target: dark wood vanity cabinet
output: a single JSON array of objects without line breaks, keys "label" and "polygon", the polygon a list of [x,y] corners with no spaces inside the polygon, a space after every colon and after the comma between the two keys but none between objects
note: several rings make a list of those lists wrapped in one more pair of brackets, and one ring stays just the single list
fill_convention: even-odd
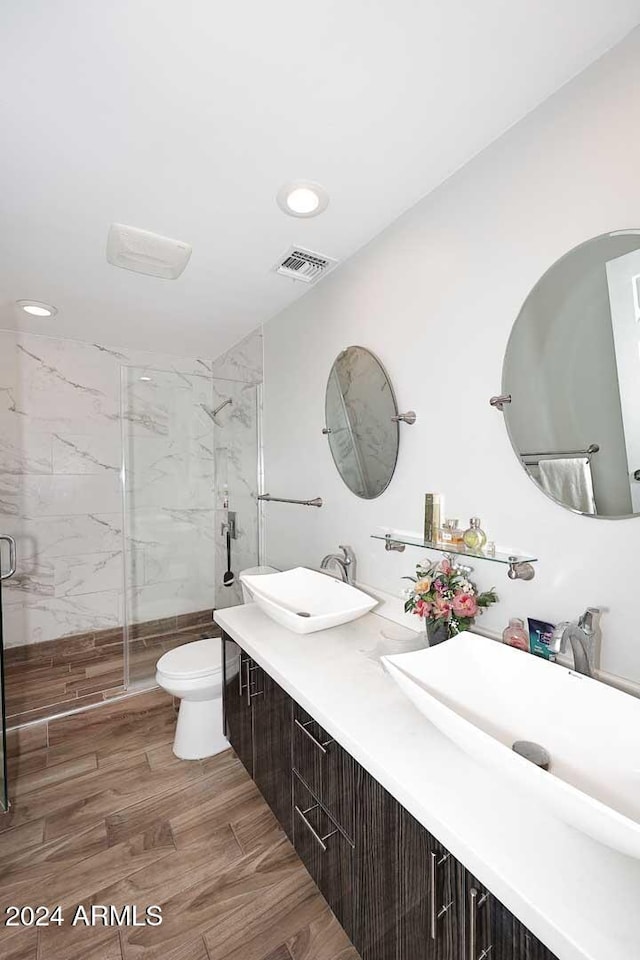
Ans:
[{"label": "dark wood vanity cabinet", "polygon": [[235,642],[223,636],[223,665],[224,721],[226,734],[236,753],[258,787],[288,836],[292,838],[291,785],[292,781],[291,738],[292,700],[272,678],[249,657],[241,649]]},{"label": "dark wood vanity cabinet", "polygon": [[472,875],[260,667],[227,636],[223,637],[223,679],[225,728],[231,744],[282,825],[304,864],[364,960],[558,960]]}]

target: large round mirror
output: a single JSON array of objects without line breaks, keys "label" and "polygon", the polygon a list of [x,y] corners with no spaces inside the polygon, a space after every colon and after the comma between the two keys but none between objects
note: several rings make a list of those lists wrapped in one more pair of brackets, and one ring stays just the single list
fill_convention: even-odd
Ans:
[{"label": "large round mirror", "polygon": [[513,447],[527,473],[548,496],[573,511],[594,517],[617,518],[640,514],[640,231],[628,230],[599,236],[573,249],[548,270],[529,294],[518,316],[508,344],[503,371],[503,394],[512,396],[503,409]]},{"label": "large round mirror", "polygon": [[393,419],[398,413],[391,383],[382,365],[371,352],[360,346],[350,346],[339,354],[332,367],[327,384],[325,402],[326,431],[335,464],[343,480],[352,492],[365,499],[375,499],[386,489],[394,472],[398,454],[399,436],[398,422]]}]

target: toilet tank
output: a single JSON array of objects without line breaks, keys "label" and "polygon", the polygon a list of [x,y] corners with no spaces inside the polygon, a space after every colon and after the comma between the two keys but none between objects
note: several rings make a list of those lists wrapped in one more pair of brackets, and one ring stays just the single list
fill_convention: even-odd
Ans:
[{"label": "toilet tank", "polygon": [[[243,574],[252,575],[260,575],[271,574],[279,572],[277,569],[267,565],[263,565],[244,569],[240,573],[241,577]],[[252,602],[253,596],[247,587],[242,583],[242,589],[243,603],[247,603]]]}]

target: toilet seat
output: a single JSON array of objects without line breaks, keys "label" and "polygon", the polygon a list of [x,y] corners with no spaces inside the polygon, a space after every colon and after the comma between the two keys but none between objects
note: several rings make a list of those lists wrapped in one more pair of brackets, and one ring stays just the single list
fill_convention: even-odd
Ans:
[{"label": "toilet seat", "polygon": [[220,638],[206,638],[184,644],[164,654],[158,661],[156,666],[157,672],[168,678],[180,680],[195,680],[201,678],[211,678],[221,673],[221,645]]}]

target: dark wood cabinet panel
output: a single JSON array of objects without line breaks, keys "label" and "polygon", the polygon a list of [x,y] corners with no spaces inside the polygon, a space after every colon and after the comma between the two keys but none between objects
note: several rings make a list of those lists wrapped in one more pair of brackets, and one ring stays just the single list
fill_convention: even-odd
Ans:
[{"label": "dark wood cabinet panel", "polygon": [[321,804],[295,773],[293,779],[293,842],[296,850],[332,910],[349,936],[353,938],[353,849]]},{"label": "dark wood cabinet panel", "polygon": [[399,886],[398,835],[400,806],[388,792],[362,768],[357,766],[356,774],[354,909],[354,942],[363,960],[395,960],[398,936]]},{"label": "dark wood cabinet panel", "polygon": [[223,680],[224,718],[226,735],[237,755],[251,776],[253,776],[253,751],[252,712],[247,685],[249,678],[250,660],[237,644],[227,636],[223,634]]},{"label": "dark wood cabinet panel", "polygon": [[[466,901],[466,915],[463,927],[463,948],[462,957],[467,960],[499,960],[557,960],[557,958],[530,933],[503,904],[475,879],[462,865],[458,863],[457,867]],[[475,950],[472,948],[475,935]]]},{"label": "dark wood cabinet panel", "polygon": [[400,960],[458,960],[462,956],[461,929],[464,922],[464,899],[461,895],[458,866],[454,858],[404,808],[399,807],[398,847],[399,905],[398,937]]},{"label": "dark wood cabinet panel", "polygon": [[258,667],[250,673],[252,680],[253,737],[254,746],[253,759],[253,777],[258,787],[290,839],[292,838],[292,779],[291,732],[292,700],[272,678]]},{"label": "dark wood cabinet panel", "polygon": [[292,742],[293,766],[301,778],[320,801],[350,840],[354,840],[354,799],[355,761],[312,717],[294,702],[293,711]]}]

